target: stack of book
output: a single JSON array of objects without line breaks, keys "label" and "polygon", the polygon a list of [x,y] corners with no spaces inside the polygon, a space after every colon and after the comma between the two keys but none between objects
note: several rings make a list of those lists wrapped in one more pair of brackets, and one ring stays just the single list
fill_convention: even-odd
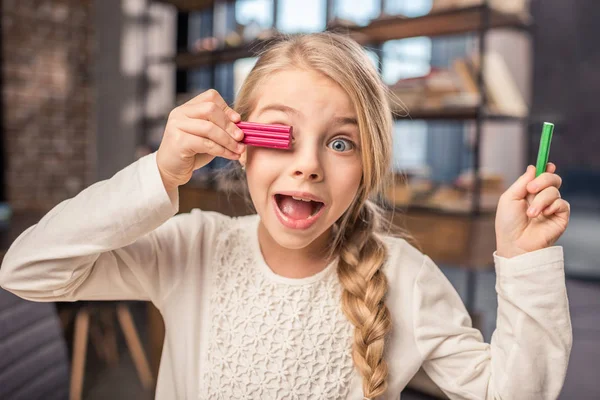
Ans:
[{"label": "stack of book", "polygon": [[[457,111],[473,109],[479,105],[480,95],[477,83],[477,72],[479,68],[479,57],[473,56],[462,59],[456,59],[450,69],[432,69],[427,75],[415,78],[403,79],[390,87],[393,96],[392,103],[400,105],[395,111],[401,114],[401,104],[408,108],[408,113],[429,112],[451,110]],[[528,113],[528,107],[503,58],[495,52],[488,52],[485,57],[484,70],[484,80],[485,88],[488,98],[488,112],[516,117],[525,117]]]}]

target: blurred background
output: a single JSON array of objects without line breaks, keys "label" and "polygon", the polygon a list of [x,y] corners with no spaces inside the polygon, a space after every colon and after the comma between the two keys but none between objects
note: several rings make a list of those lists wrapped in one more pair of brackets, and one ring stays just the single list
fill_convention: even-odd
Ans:
[{"label": "blurred background", "polygon": [[[496,323],[496,298],[492,255],[495,245],[493,222],[498,196],[535,160],[543,121],[556,123],[550,157],[563,179],[562,196],[572,204],[570,227],[557,244],[563,245],[574,338],[570,365],[561,399],[600,399],[600,183],[599,133],[600,53],[598,46],[600,2],[593,0],[243,0],[2,0],[1,4],[0,209],[0,255],[4,253],[16,237],[51,208],[95,182],[108,178],[140,157],[158,149],[169,110],[206,90],[215,87],[230,104],[256,60],[255,55],[281,33],[289,34],[333,30],[350,35],[362,45],[396,99],[394,135],[394,184],[385,196],[396,223],[412,232],[423,251],[434,259],[455,286],[472,314],[474,324],[489,342]],[[149,304],[140,302],[44,304],[26,302],[0,289],[0,399],[66,398],[70,387],[72,398],[101,399],[152,399],[164,331],[160,314]],[[218,176],[226,160],[216,159],[207,167],[195,172],[191,182],[180,189],[180,213],[196,207],[238,216],[250,212],[241,200],[224,192],[238,184]],[[417,382],[402,398],[428,398],[436,393],[435,386]]]}]

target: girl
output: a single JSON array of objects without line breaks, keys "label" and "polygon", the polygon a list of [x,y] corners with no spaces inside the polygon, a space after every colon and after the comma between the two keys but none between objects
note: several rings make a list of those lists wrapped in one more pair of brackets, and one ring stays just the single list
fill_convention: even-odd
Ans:
[{"label": "girl", "polygon": [[[483,342],[455,290],[432,261],[401,238],[388,237],[381,232],[382,218],[372,199],[383,188],[390,169],[392,118],[384,85],[360,46],[346,37],[330,34],[312,34],[281,40],[262,55],[241,89],[234,112],[213,89],[172,110],[159,150],[134,162],[110,179],[96,183],[55,208],[14,242],[5,258],[0,273],[1,286],[29,300],[48,301],[150,299],[164,315],[166,335],[156,394],[158,399],[396,399],[421,366],[435,383],[452,399],[555,399],[564,381],[572,340],[561,247],[552,246],[568,225],[569,206],[559,195],[561,180],[550,163],[547,172],[536,178],[533,165],[504,193],[498,205],[496,225],[497,247],[494,257],[498,279],[498,324],[490,345]],[[216,156],[237,160],[244,166],[249,192],[257,215],[235,218],[199,210],[174,216],[178,210],[178,187]],[[294,126],[294,144],[289,152],[241,145],[242,133],[234,123],[242,119],[264,123],[281,123]]]}]

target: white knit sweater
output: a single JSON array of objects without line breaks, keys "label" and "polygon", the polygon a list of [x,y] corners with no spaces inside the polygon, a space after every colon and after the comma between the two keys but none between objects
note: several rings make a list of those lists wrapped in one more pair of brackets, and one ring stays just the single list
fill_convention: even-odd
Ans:
[{"label": "white knit sweater", "polygon": [[[58,301],[128,299],[152,300],[165,319],[166,333],[156,395],[160,399],[362,399],[361,376],[353,366],[350,349],[353,328],[340,309],[340,286],[333,263],[320,273],[300,280],[277,276],[263,260],[257,237],[258,216],[231,218],[216,213],[199,211],[177,215],[178,199],[170,200],[163,186],[153,153],[131,164],[110,179],[96,183],[73,198],[60,203],[37,224],[23,233],[11,246],[0,269],[0,285],[21,297],[36,301]],[[449,397],[457,399],[556,399],[564,381],[572,340],[561,247],[553,247],[509,259],[494,256],[497,274],[498,322],[491,344],[484,343],[480,332],[474,329],[457,292],[433,262],[402,239],[386,238],[389,255],[384,270],[390,284],[386,300],[394,326],[386,342],[386,357],[389,367],[387,399],[398,399],[400,393],[421,366]]]}]

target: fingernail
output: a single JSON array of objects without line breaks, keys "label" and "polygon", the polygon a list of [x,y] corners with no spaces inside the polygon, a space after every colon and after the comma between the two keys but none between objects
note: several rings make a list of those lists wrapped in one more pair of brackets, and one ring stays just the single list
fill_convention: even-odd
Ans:
[{"label": "fingernail", "polygon": [[531,190],[536,191],[538,190],[538,185],[536,184],[532,184],[531,186]]},{"label": "fingernail", "polygon": [[236,149],[238,153],[239,151],[240,153],[244,150],[244,146],[243,144],[239,144],[238,142]]},{"label": "fingernail", "polygon": [[537,209],[533,206],[528,209],[528,212],[531,217],[532,216],[536,216],[537,214]]}]

